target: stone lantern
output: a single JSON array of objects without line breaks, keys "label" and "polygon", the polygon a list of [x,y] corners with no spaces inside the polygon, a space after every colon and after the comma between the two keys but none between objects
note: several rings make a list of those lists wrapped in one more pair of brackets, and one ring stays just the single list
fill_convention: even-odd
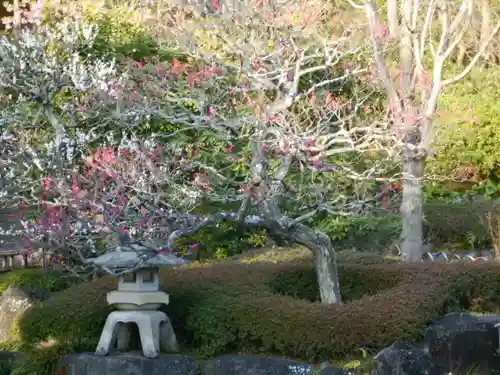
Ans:
[{"label": "stone lantern", "polygon": [[188,263],[183,259],[172,255],[155,252],[140,245],[134,244],[127,246],[121,246],[98,257],[87,261],[104,269],[113,270],[117,273],[128,270],[132,271],[121,274],[118,281],[118,290],[107,293],[107,303],[114,306],[118,309],[110,313],[105,324],[96,351],[97,355],[107,355],[115,349],[122,351],[129,349],[133,326],[136,325],[138,329],[143,353],[146,358],[157,358],[161,352],[178,352],[178,346],[175,334],[169,319],[165,313],[158,310],[162,305],[170,303],[168,293],[159,290],[159,275],[161,267],[169,267],[184,266]]}]

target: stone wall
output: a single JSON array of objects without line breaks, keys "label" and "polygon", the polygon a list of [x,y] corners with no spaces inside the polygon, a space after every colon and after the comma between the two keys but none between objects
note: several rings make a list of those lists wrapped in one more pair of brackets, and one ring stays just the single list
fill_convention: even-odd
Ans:
[{"label": "stone wall", "polygon": [[498,355],[500,316],[477,316],[466,314],[452,313],[432,323],[426,330],[423,342],[415,345],[398,340],[376,354],[370,362],[357,368],[339,368],[328,363],[317,365],[282,358],[266,356],[226,355],[207,360],[196,360],[188,356],[180,355],[163,355],[156,359],[148,359],[137,353],[118,354],[106,356],[99,356],[93,353],[79,353],[66,356],[60,363],[56,374],[75,375],[208,375],[359,375],[368,373],[375,375],[500,375],[500,360]]}]

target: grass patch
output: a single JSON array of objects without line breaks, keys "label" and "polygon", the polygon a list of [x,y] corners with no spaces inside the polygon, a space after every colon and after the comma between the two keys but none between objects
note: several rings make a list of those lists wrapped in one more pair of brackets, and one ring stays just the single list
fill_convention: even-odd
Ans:
[{"label": "grass patch", "polygon": [[[295,247],[281,247],[269,248],[253,249],[223,261],[221,263],[244,263],[248,264],[265,262],[278,263],[289,262],[309,264],[313,259],[312,251],[300,246]],[[386,256],[372,252],[366,252],[350,250],[336,251],[338,263],[361,264],[370,264],[393,263],[396,261],[394,257]]]}]

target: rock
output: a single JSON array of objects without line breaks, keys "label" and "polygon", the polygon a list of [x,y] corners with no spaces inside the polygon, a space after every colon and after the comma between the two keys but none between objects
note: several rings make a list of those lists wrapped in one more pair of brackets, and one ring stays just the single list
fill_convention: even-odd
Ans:
[{"label": "rock", "polygon": [[0,341],[9,341],[13,339],[11,332],[11,329],[15,324],[18,319],[26,310],[32,306],[34,302],[46,299],[48,295],[38,290],[20,286],[10,285],[4,293],[0,297]]},{"label": "rock", "polygon": [[408,343],[401,341],[395,341],[392,345],[382,350],[375,356],[371,375],[442,375],[443,373],[439,366],[422,350]]},{"label": "rock", "polygon": [[69,355],[65,357],[58,366],[55,374],[76,375],[170,375],[197,375],[197,365],[195,360],[189,357],[178,355],[163,355],[155,359],[149,359],[139,355],[129,354],[109,356],[100,356],[93,353],[79,353]]},{"label": "rock", "polygon": [[200,363],[200,375],[312,375],[315,370],[313,366],[296,361],[270,357],[247,356],[231,355],[225,355],[204,361]]},{"label": "rock", "polygon": [[498,346],[499,339],[498,328],[495,328],[495,324],[500,323],[500,316],[474,316],[456,313],[452,313],[433,323],[427,330],[424,338],[425,350],[438,363],[442,366],[444,371],[454,373],[467,371],[473,368],[484,365],[495,353]]},{"label": "rock", "polygon": [[319,375],[349,375],[353,373],[349,371],[348,370],[339,368],[332,365],[328,365],[323,367],[322,367],[318,374]]},{"label": "rock", "polygon": [[10,361],[19,360],[21,357],[22,359],[22,353],[16,352],[0,351],[0,361]]},{"label": "rock", "polygon": [[[500,373],[500,357],[496,356],[494,357],[493,357],[487,362],[486,367],[486,371],[482,372],[488,375],[499,375]],[[477,372],[479,372],[480,371],[476,371],[475,370],[474,375],[483,375]]]}]

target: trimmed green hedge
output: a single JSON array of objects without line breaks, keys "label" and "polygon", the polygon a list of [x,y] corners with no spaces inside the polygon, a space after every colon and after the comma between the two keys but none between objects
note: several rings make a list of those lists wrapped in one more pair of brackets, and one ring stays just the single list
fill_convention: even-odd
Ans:
[{"label": "trimmed green hedge", "polygon": [[22,269],[16,269],[0,274],[0,295],[11,285],[24,286],[37,289],[43,292],[57,292],[66,289],[77,282],[77,280],[62,272],[48,271],[44,271],[43,269],[35,268],[24,268]]},{"label": "trimmed green hedge", "polygon": [[429,202],[424,206],[425,224],[428,228],[427,239],[437,245],[448,244],[455,244],[459,247],[468,249],[478,247],[478,248],[487,247],[491,248],[491,239],[485,224],[486,219],[488,214],[500,215],[500,201],[486,200],[472,202],[451,204],[443,202]]},{"label": "trimmed green hedge", "polygon": [[[317,288],[312,265],[283,263],[255,263],[251,264],[222,264],[179,270],[170,270],[162,273],[162,288],[170,293],[171,304],[165,309],[171,318],[179,338],[187,350],[195,350],[202,358],[237,351],[278,354],[313,361],[338,358],[354,353],[361,347],[382,348],[396,339],[413,341],[421,337],[425,327],[430,321],[448,312],[463,308],[479,310],[496,310],[500,304],[500,265],[471,265],[439,264],[406,266],[401,264],[359,265],[344,264],[340,269],[343,298],[348,302],[340,306],[325,306],[313,301],[317,298]],[[79,285],[59,293],[28,311],[19,323],[24,350],[32,351],[25,362],[17,364],[14,374],[41,374],[56,362],[59,357],[69,352],[94,350],[106,317],[110,310],[105,301],[105,294],[117,286],[113,278],[104,278],[95,282]],[[55,345],[45,349],[33,349],[37,344],[50,339],[55,340]]]}]

